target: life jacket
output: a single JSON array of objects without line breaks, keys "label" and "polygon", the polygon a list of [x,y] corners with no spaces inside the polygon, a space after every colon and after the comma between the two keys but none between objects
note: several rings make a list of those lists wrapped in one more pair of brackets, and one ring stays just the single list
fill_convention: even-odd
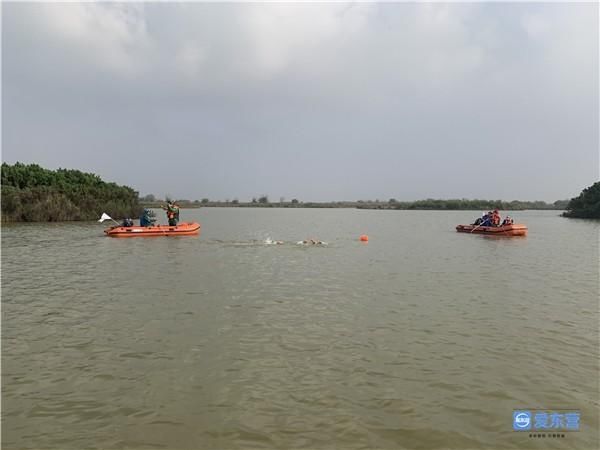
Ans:
[{"label": "life jacket", "polygon": [[166,209],[168,218],[177,218],[178,220],[179,214],[179,207],[173,204],[169,204]]}]

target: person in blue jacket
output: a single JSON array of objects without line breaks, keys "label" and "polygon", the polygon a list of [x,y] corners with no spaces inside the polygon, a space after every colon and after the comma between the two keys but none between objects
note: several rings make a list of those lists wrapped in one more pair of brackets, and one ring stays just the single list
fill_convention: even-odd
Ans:
[{"label": "person in blue jacket", "polygon": [[140,226],[145,227],[153,226],[156,220],[154,213],[149,209],[145,208],[143,214],[140,218]]}]

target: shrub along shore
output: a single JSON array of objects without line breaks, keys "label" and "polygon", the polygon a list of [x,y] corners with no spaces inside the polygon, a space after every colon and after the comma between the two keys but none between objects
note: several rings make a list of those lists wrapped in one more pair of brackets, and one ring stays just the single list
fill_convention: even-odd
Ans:
[{"label": "shrub along shore", "polygon": [[42,222],[92,220],[98,219],[103,211],[108,211],[116,217],[138,217],[142,209],[139,203],[138,193],[130,187],[104,182],[97,175],[69,169],[47,170],[35,164],[26,165],[19,163],[11,165],[3,163],[1,169],[1,200],[2,222]]},{"label": "shrub along shore", "polygon": [[[26,165],[21,163],[10,165],[3,163],[1,178],[1,200],[2,222],[39,222],[96,220],[103,211],[117,218],[129,217],[138,218],[144,208],[158,208],[166,203],[150,195],[140,199],[138,193],[132,188],[104,181],[97,175],[69,169],[47,170],[35,164]],[[400,210],[464,210],[485,211],[496,209],[507,211],[524,210],[565,210],[564,217],[600,218],[600,181],[586,189],[576,198],[548,203],[541,201],[520,201],[452,199],[430,199],[408,202],[391,199],[386,201],[372,200],[322,202],[304,202],[298,200],[271,202],[265,194],[249,202],[231,201],[212,201],[206,198],[199,200],[177,200],[181,208],[217,207],[307,208],[346,208]]]},{"label": "shrub along shore", "polygon": [[576,218],[581,218],[600,219],[600,182],[596,182],[591,186],[583,190],[579,196],[571,199],[566,208],[566,212],[562,215],[565,217]]}]

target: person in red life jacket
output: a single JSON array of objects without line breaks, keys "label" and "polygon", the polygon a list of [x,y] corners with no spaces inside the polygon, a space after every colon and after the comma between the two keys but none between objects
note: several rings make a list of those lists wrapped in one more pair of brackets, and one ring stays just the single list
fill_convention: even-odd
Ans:
[{"label": "person in red life jacket", "polygon": [[501,220],[500,216],[497,209],[495,209],[492,214],[492,226],[500,226]]},{"label": "person in red life jacket", "polygon": [[169,201],[167,205],[168,206],[162,206],[163,209],[166,210],[166,214],[168,219],[168,222],[169,226],[176,226],[179,219],[179,206],[173,201]]}]

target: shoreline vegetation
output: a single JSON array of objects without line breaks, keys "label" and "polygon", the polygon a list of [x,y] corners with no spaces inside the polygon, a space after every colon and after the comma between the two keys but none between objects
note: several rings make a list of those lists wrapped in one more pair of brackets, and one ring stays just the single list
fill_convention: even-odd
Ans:
[{"label": "shoreline vegetation", "polygon": [[563,217],[573,218],[596,219],[600,219],[600,182],[596,182],[592,186],[585,188],[579,196],[571,199],[566,207],[566,211],[563,213]]},{"label": "shoreline vegetation", "polygon": [[[133,188],[103,181],[98,175],[69,169],[47,170],[36,164],[26,165],[18,162],[14,165],[2,164],[1,187],[1,198],[2,222],[41,222],[97,220],[104,211],[117,218],[129,217],[138,219],[144,208],[160,208],[169,198],[162,200],[151,194],[141,197]],[[176,199],[181,208],[219,207],[301,208],[341,208],[395,210],[441,210],[486,211],[496,209],[507,211],[530,210],[550,210],[565,211],[562,215],[566,217],[600,218],[600,182],[584,190],[580,196],[570,200],[561,200],[551,203],[540,201],[520,201],[452,199],[430,199],[413,201],[383,200],[336,201],[326,202],[304,202],[295,198],[287,201],[282,197],[277,201],[270,201],[267,195],[252,198],[250,202],[242,202],[237,199],[221,201],[204,198],[200,200]]]},{"label": "shoreline vegetation", "polygon": [[[232,201],[204,201],[176,200],[181,208],[221,207],[246,208],[250,207],[255,208],[342,208],[365,209],[394,210],[454,210],[479,211],[496,209],[505,210],[553,210],[564,211],[569,200],[562,200],[550,204],[542,201],[513,201],[491,200],[445,199],[429,199],[410,202],[391,200],[387,201],[373,200],[314,202],[288,201],[265,202],[253,201],[248,202]],[[162,200],[147,201],[143,197],[139,203],[145,208],[159,208],[166,203]]]},{"label": "shoreline vegetation", "polygon": [[18,162],[13,165],[3,163],[1,167],[1,202],[2,222],[48,222],[97,220],[103,211],[109,211],[117,217],[138,217],[143,208],[139,205],[139,193],[129,187],[105,182],[97,175],[69,169],[47,170],[36,164],[26,165]]}]

